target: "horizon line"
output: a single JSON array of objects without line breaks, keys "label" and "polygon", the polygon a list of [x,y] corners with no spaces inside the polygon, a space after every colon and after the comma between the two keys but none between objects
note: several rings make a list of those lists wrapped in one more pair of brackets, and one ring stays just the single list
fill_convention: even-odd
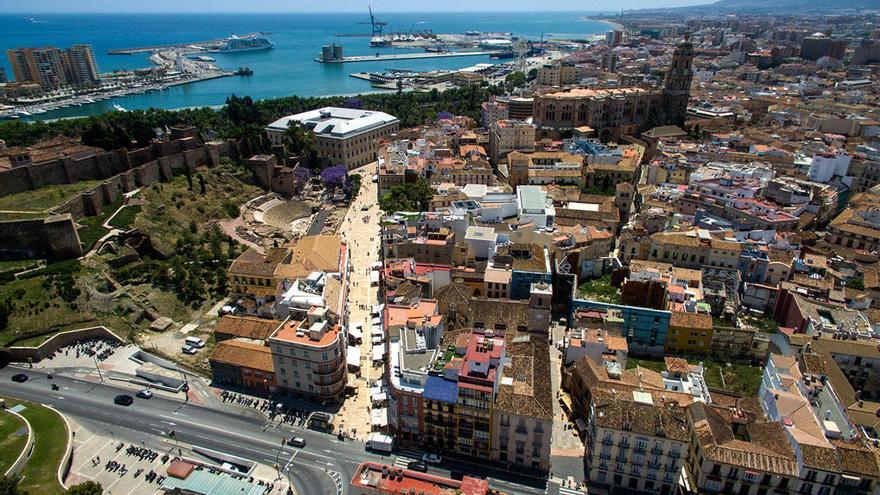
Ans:
[{"label": "horizon line", "polygon": [[[280,13],[301,14],[362,14],[361,11],[304,11],[282,10],[247,11],[224,11],[214,12],[174,11],[139,12],[119,11],[69,11],[47,12],[36,12],[18,11],[0,12],[0,15],[69,15],[92,14],[118,14],[141,15],[168,14],[180,15],[185,14],[201,15],[222,14],[276,14]],[[621,12],[617,10],[555,10],[525,9],[514,11],[489,10],[409,11],[402,11],[384,12],[388,14],[464,14],[477,12],[482,13],[500,13],[509,14],[542,12],[557,13],[602,14]],[[640,9],[627,9],[631,10],[642,10]]]}]

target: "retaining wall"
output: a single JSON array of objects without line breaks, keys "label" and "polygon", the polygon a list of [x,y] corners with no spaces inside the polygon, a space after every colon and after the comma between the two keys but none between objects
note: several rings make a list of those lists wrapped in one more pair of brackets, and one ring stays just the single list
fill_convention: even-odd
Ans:
[{"label": "retaining wall", "polygon": [[43,359],[47,355],[57,351],[59,349],[81,340],[92,338],[107,338],[121,343],[125,341],[107,328],[102,326],[87,328],[62,332],[54,335],[38,347],[33,347],[13,346],[8,348],[12,356],[11,362],[37,362]]}]

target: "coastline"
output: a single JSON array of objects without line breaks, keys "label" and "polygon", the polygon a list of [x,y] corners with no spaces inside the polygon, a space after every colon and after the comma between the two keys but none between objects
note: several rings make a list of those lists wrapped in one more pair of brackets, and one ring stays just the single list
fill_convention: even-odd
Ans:
[{"label": "coastline", "polygon": [[617,22],[605,19],[600,19],[583,16],[580,20],[587,20],[602,23],[608,25],[611,29],[605,32],[616,30],[625,31],[625,27],[621,24]]}]

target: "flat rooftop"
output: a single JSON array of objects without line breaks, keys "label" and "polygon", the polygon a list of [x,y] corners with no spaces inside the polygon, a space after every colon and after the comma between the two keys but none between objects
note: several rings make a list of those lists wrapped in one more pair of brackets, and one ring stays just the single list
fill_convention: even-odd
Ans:
[{"label": "flat rooftop", "polygon": [[323,108],[284,117],[272,123],[267,127],[274,130],[286,130],[291,121],[295,121],[310,129],[316,134],[329,137],[342,139],[398,122],[397,118],[384,112],[334,107],[325,107]]},{"label": "flat rooftop", "polygon": [[321,338],[317,340],[310,338],[309,326],[306,321],[288,320],[283,323],[271,337],[271,339],[307,346],[326,347],[336,340],[339,330],[339,326],[328,327]]},{"label": "flat rooftop", "polygon": [[[371,462],[365,462],[360,465],[351,481],[351,486],[358,489],[369,490],[373,493],[386,494],[406,494],[415,493],[427,495],[451,495],[455,494],[468,495],[485,495],[489,492],[488,481],[467,476],[460,481],[394,467]],[[389,473],[383,472],[384,467]],[[389,475],[393,472],[394,476]]]}]

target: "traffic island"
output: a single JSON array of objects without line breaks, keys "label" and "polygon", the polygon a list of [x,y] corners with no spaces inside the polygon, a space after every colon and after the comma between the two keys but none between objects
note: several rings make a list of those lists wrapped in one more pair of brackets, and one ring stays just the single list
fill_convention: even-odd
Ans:
[{"label": "traffic island", "polygon": [[21,478],[18,488],[25,492],[50,495],[66,493],[66,489],[59,482],[59,468],[70,454],[70,432],[64,419],[59,413],[47,407],[34,403],[11,399],[6,399],[7,408],[23,417],[31,427],[33,438],[33,447],[24,467],[18,473]]}]

